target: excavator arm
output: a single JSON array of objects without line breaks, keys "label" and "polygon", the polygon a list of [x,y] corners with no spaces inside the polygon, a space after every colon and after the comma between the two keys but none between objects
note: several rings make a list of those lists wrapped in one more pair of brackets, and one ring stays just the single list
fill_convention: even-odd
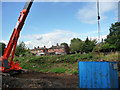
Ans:
[{"label": "excavator arm", "polygon": [[[5,50],[4,54],[0,59],[0,60],[2,63],[2,65],[0,67],[0,71],[7,72],[9,72],[11,70],[19,70],[23,68],[19,67],[19,63],[15,62],[13,62],[13,59],[16,47],[20,32],[23,26],[25,21],[30,9],[32,4],[34,0],[28,0],[25,5],[22,11],[23,12],[21,12],[16,25],[14,28],[13,32],[11,36],[8,44],[6,49]],[[11,58],[12,59],[8,60],[10,55],[11,54]],[[10,53],[12,52],[12,54]]]}]

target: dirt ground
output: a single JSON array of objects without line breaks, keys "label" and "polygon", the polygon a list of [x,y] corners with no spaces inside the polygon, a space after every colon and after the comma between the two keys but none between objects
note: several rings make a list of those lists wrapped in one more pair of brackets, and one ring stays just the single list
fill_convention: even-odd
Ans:
[{"label": "dirt ground", "polygon": [[[4,90],[8,88],[30,88],[28,89],[33,88],[73,88],[78,90],[79,88],[79,77],[78,73],[77,75],[69,75],[63,74],[47,73],[37,72],[33,72],[29,71],[31,72],[27,72],[25,73],[19,74],[12,76],[2,76],[2,89]],[[120,85],[120,76],[119,78],[119,87]]]},{"label": "dirt ground", "polygon": [[26,72],[28,73],[24,73],[12,76],[2,76],[2,87],[3,89],[10,88],[77,88],[75,89],[79,88],[79,76],[77,75],[71,75],[59,74],[49,73],[33,72]]}]

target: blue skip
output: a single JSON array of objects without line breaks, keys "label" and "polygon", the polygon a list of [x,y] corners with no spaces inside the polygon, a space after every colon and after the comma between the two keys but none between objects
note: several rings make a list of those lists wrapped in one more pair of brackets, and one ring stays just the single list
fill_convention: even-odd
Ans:
[{"label": "blue skip", "polygon": [[79,88],[118,88],[118,73],[117,62],[98,62],[82,61],[77,62],[79,63]]}]

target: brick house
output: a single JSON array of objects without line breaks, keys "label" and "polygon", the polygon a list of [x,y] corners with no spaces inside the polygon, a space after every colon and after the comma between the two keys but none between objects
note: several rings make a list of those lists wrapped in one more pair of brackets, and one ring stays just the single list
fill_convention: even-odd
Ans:
[{"label": "brick house", "polygon": [[53,46],[49,48],[46,48],[45,46],[41,48],[38,47],[37,49],[35,46],[35,48],[31,50],[31,52],[37,55],[62,55],[70,53],[69,52],[69,47],[68,47],[64,45],[58,45],[58,42],[56,46],[51,45]]},{"label": "brick house", "polygon": [[45,46],[41,48],[40,49],[38,45],[37,49],[35,46],[34,49],[30,49],[32,50],[30,51],[36,55],[46,55],[48,50]]},{"label": "brick house", "polygon": [[51,45],[53,46],[49,48],[48,51],[49,54],[53,53],[53,52],[58,55],[66,54],[70,53],[68,51],[69,48],[67,48],[63,45],[60,45],[59,47],[58,42],[56,46]]}]

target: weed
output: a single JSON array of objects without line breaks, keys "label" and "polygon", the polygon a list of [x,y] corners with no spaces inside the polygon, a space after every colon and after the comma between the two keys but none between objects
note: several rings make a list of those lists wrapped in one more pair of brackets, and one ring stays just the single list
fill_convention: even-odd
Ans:
[{"label": "weed", "polygon": [[79,73],[78,70],[76,70],[71,73],[73,74],[78,74]]}]

